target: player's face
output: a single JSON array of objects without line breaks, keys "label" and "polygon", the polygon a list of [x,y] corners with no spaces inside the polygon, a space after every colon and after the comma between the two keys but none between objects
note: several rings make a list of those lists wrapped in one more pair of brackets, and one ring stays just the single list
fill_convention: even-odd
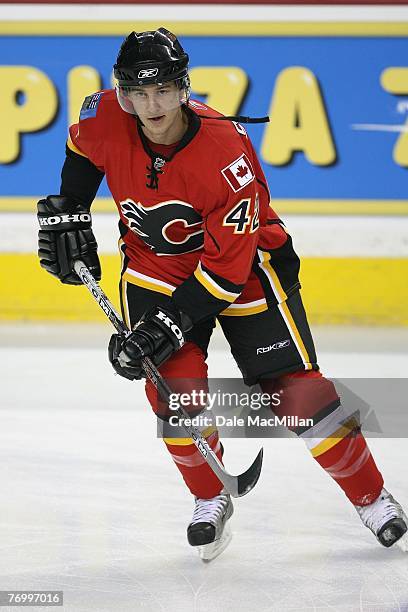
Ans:
[{"label": "player's face", "polygon": [[160,85],[148,85],[137,87],[132,87],[128,93],[128,97],[131,101],[137,115],[148,115],[157,112],[166,112],[178,108],[182,102],[180,98],[181,91],[174,82],[170,82]]},{"label": "player's face", "polygon": [[127,98],[132,104],[134,111],[141,121],[143,125],[143,129],[147,137],[154,142],[165,144],[170,144],[179,139],[184,131],[185,122],[181,107],[183,100],[184,92],[178,88],[174,82],[169,82],[161,85],[148,85],[137,87],[132,87],[127,93]]}]

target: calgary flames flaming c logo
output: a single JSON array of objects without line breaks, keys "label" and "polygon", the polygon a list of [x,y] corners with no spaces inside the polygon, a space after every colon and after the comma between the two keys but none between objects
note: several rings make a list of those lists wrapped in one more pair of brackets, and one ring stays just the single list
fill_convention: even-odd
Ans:
[{"label": "calgary flames flaming c logo", "polygon": [[140,202],[136,203],[129,198],[119,203],[121,211],[126,220],[126,225],[136,234],[158,255],[176,255],[191,252],[202,248],[203,242],[202,218],[190,204],[178,200],[162,202],[149,207],[144,207]]}]

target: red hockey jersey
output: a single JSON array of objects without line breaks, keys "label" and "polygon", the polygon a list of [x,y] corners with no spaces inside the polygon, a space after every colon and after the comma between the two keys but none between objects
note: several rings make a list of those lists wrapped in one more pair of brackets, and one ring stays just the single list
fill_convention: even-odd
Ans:
[{"label": "red hockey jersey", "polygon": [[[124,278],[129,282],[173,296],[178,306],[196,321],[220,312],[230,315],[228,305],[235,302],[235,314],[249,314],[266,308],[264,296],[258,280],[251,270],[260,235],[260,228],[267,228],[267,222],[278,218],[269,205],[269,194],[266,180],[246,131],[239,123],[216,119],[222,115],[203,104],[191,100],[188,108],[189,128],[169,159],[153,151],[136,118],[120,109],[114,90],[105,90],[85,98],[78,123],[71,126],[68,147],[86,157],[106,175],[107,183],[120,214],[121,247],[125,263]],[[280,225],[269,225],[268,241],[283,243],[286,235]]]}]

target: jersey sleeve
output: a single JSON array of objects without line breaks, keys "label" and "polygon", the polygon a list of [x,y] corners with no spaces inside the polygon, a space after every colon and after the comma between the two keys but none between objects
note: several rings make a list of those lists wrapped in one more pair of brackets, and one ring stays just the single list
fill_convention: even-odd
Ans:
[{"label": "jersey sleeve", "polygon": [[259,191],[252,164],[248,157],[244,154],[222,171],[220,179],[220,188],[223,195],[220,202],[204,217],[204,248],[196,270],[173,292],[173,299],[179,309],[187,313],[195,323],[208,317],[216,315],[237,299],[242,291],[250,273],[258,241],[259,221]]},{"label": "jersey sleeve", "polygon": [[82,105],[78,122],[70,126],[67,142],[67,148],[77,155],[87,158],[99,171],[104,172],[104,155],[103,102],[104,91],[87,96]]},{"label": "jersey sleeve", "polygon": [[80,203],[89,210],[98,190],[104,174],[93,165],[88,158],[75,153],[67,147],[66,150],[66,158],[61,171],[61,179],[60,194],[71,198]]}]

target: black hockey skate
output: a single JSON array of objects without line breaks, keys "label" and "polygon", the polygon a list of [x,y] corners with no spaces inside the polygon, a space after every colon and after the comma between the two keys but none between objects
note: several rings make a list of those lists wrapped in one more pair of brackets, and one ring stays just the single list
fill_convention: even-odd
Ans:
[{"label": "black hockey skate", "polygon": [[223,552],[231,540],[232,535],[228,521],[233,513],[233,505],[229,494],[222,493],[213,498],[207,499],[195,498],[196,505],[192,520],[187,529],[187,537],[190,545],[198,548],[200,558],[204,561],[210,561]]},{"label": "black hockey skate", "polygon": [[371,530],[382,545],[388,548],[396,543],[404,552],[408,552],[408,536],[402,537],[406,534],[408,526],[408,520],[401,506],[392,496],[387,490],[383,488],[379,497],[372,503],[366,506],[355,506],[356,509],[364,525]]}]

